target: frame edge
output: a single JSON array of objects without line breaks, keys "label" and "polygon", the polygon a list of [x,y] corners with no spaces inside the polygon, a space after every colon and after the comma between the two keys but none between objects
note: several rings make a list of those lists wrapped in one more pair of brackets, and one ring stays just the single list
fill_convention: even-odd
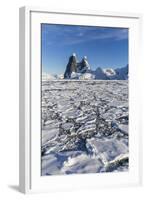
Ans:
[{"label": "frame edge", "polygon": [[[44,9],[44,12],[61,13],[72,14],[77,15],[75,14],[86,15],[102,15],[119,17],[127,17],[136,18],[138,19],[140,23],[140,28],[142,25],[143,14],[131,13],[110,12],[92,11],[84,11],[76,10],[78,11],[68,10],[69,11],[60,9],[62,10],[61,11],[53,9],[54,10],[43,8],[38,8],[26,6],[27,7],[23,7],[19,8],[19,188],[20,192],[25,193],[32,193],[31,186],[30,175],[31,177],[30,168],[30,158],[31,160],[30,153],[30,137],[29,135],[30,133],[27,126],[29,120],[27,106],[31,106],[29,105],[30,85],[30,81],[28,84],[27,81],[30,76],[29,72],[28,71],[30,67],[28,64],[29,48],[29,44],[28,44],[30,39],[29,32],[29,26],[30,26],[29,22],[30,12],[42,12]],[[140,174],[140,177],[138,185],[142,185],[142,174]],[[141,132],[140,143],[140,145],[142,142],[142,134]],[[142,164],[142,157],[140,160],[140,164]],[[141,152],[141,145],[139,151]]]},{"label": "frame edge", "polygon": [[30,76],[29,69],[30,71],[29,60],[29,39],[30,41],[29,34],[29,29],[30,23],[29,25],[30,10],[26,7],[23,7],[19,8],[19,191],[23,193],[29,193],[30,189],[30,122],[29,118],[30,112],[29,107],[30,109],[30,100],[29,102],[30,96]]}]

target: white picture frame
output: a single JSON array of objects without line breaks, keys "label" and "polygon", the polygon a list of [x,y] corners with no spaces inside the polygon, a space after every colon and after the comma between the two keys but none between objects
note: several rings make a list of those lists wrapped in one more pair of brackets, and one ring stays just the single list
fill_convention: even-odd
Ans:
[{"label": "white picture frame", "polygon": [[[19,149],[20,155],[19,159],[20,171],[19,177],[20,183],[20,191],[24,193],[43,192],[68,190],[77,189],[96,189],[100,187],[134,186],[141,184],[142,178],[142,140],[140,124],[139,90],[140,92],[139,83],[140,79],[139,72],[140,68],[141,34],[141,23],[142,17],[140,14],[122,13],[91,11],[60,11],[47,9],[28,7],[22,7],[20,10],[20,40],[20,89],[20,132]],[[77,25],[93,25],[115,27],[125,27],[129,28],[129,87],[129,102],[130,108],[129,113],[130,117],[129,130],[130,136],[129,141],[130,163],[130,169],[128,172],[118,173],[85,174],[65,176],[53,176],[41,177],[40,170],[40,93],[40,30],[39,32],[40,23],[74,24]]]}]

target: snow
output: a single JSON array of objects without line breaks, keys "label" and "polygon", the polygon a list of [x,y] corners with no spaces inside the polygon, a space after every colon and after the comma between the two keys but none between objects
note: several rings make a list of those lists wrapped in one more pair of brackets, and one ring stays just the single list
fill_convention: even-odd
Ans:
[{"label": "snow", "polygon": [[122,154],[126,154],[128,152],[128,148],[123,142],[119,141],[115,138],[102,140],[96,140],[93,138],[87,140],[87,144],[86,144],[88,148],[89,150],[90,148],[90,153],[92,153],[92,155],[99,156],[100,156],[100,154],[104,155],[105,158],[107,162],[110,161],[114,160],[116,157]]},{"label": "snow", "polygon": [[[95,71],[91,70],[91,68],[88,62],[84,57],[85,60],[84,61],[86,64],[86,71],[83,67],[82,71],[80,68],[77,72],[72,72],[71,75],[72,76],[68,79],[72,79],[89,80],[128,80],[128,64],[126,67],[114,69],[112,68],[102,68],[98,67]],[[63,74],[57,75],[53,75],[45,73],[43,73],[42,76],[42,80],[54,80],[59,79],[57,80],[62,80],[64,79],[64,75]]]},{"label": "snow", "polygon": [[98,159],[91,157],[86,154],[82,154],[80,155],[79,155],[75,157],[69,157],[67,161],[64,162],[64,165],[62,169],[62,172],[66,174],[67,172],[68,174],[75,173],[94,173],[98,172],[101,168],[102,166],[102,162]]},{"label": "snow", "polygon": [[78,79],[80,75],[79,73],[73,72],[71,74],[71,79]]},{"label": "snow", "polygon": [[59,74],[57,77],[57,79],[61,79],[60,80],[64,79],[64,74]]},{"label": "snow", "polygon": [[82,74],[79,78],[79,79],[84,80],[92,80],[96,77],[92,74],[90,73],[86,73]]},{"label": "snow", "polygon": [[80,173],[92,173],[115,172],[128,171],[128,154],[129,150],[128,135],[128,81],[78,81],[74,80],[70,81],[42,81],[42,140],[41,153],[42,167],[41,173],[43,176],[50,175]]},{"label": "snow", "polygon": [[76,57],[76,53],[71,54]]},{"label": "snow", "polygon": [[110,68],[105,68],[107,69],[103,69],[103,71],[107,76],[111,76],[116,75],[116,73],[114,69]]},{"label": "snow", "polygon": [[47,73],[43,73],[42,76],[42,81],[53,80],[57,79],[58,78],[54,76],[56,75],[52,75]]}]

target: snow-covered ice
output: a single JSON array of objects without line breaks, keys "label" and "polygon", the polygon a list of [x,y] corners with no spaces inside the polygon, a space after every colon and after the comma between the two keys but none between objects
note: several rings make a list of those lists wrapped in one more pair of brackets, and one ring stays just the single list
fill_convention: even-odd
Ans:
[{"label": "snow-covered ice", "polygon": [[82,173],[92,173],[115,172],[127,171],[128,169],[129,158],[128,153],[128,140],[129,136],[128,131],[128,122],[129,118],[128,113],[128,80],[108,81],[78,81],[74,80],[68,81],[54,81],[42,81],[42,126],[41,167],[42,167],[41,174],[43,175],[52,175]]}]

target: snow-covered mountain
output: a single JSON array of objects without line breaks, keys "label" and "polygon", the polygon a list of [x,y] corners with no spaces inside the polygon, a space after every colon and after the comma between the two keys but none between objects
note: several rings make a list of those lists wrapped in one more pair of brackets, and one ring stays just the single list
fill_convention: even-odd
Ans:
[{"label": "snow-covered mountain", "polygon": [[123,80],[127,80],[128,78],[128,63],[126,66],[122,68],[118,68],[115,70],[116,74],[114,77],[114,79]]},{"label": "snow-covered mountain", "polygon": [[46,73],[42,73],[42,81],[53,80],[57,79],[57,76],[55,75],[50,74]]},{"label": "snow-covered mountain", "polygon": [[99,67],[96,70],[92,71],[87,59],[87,56],[84,56],[80,63],[78,61],[75,53],[74,52],[72,56],[70,56],[64,75],[64,79],[87,79],[104,80],[127,80],[128,78],[128,65],[122,68],[112,69],[114,68],[109,68],[103,69]]},{"label": "snow-covered mountain", "polygon": [[128,80],[128,65],[124,66],[126,67],[114,69],[112,68],[107,68],[103,69],[99,67],[94,71],[91,71],[91,73],[95,75],[95,79],[98,80]]},{"label": "snow-covered mountain", "polygon": [[[90,66],[87,60],[87,58],[85,55],[83,58],[81,61],[82,62],[78,62],[77,58],[75,53],[74,52],[72,56],[70,56],[67,66],[66,65],[66,69],[64,75],[64,79],[71,79],[69,78],[73,79],[72,78],[74,79],[74,77],[78,77],[79,78],[78,74],[82,74],[88,72],[90,70]],[[76,72],[76,76],[75,74]]]},{"label": "snow-covered mountain", "polygon": [[77,57],[75,53],[73,53],[72,56],[69,57],[69,60],[64,73],[65,74],[57,75],[43,74],[42,76],[42,80],[56,80],[68,79],[87,80],[128,80],[128,63],[125,67],[121,68],[114,69],[112,68],[105,68],[97,67],[97,69],[96,70],[92,70],[90,66],[86,56],[84,56],[80,62],[77,59]]},{"label": "snow-covered mountain", "polygon": [[107,75],[105,76],[110,76],[108,77],[115,75],[116,73],[114,69],[110,68],[105,68],[107,69],[103,69],[103,72]]},{"label": "snow-covered mountain", "polygon": [[104,80],[108,79],[108,77],[105,72],[104,72],[102,68],[98,67],[96,70],[91,72],[91,73],[95,75],[95,79],[100,80]]}]

